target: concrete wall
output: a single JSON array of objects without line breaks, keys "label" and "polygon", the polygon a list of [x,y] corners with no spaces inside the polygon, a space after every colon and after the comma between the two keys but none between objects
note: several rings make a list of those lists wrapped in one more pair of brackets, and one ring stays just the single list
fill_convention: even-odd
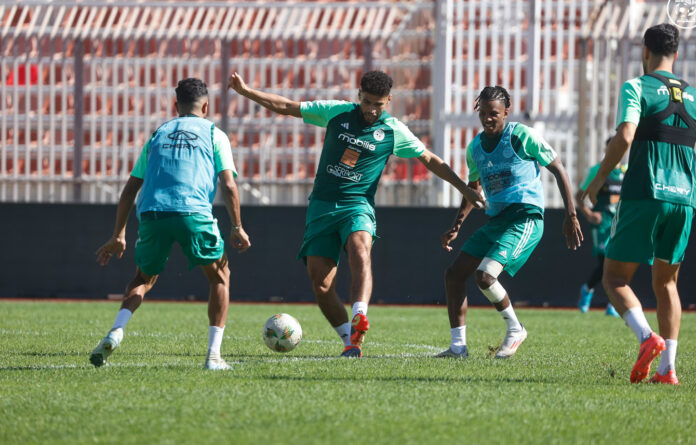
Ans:
[{"label": "concrete wall", "polygon": [[[96,265],[94,251],[111,236],[116,209],[115,205],[0,204],[0,224],[5,240],[0,258],[0,297],[106,298],[107,294],[120,294],[134,274],[133,248],[137,231],[137,220],[132,215],[127,232],[128,248],[123,258],[103,267]],[[448,254],[439,246],[439,236],[449,225],[455,214],[455,209],[425,208],[379,208],[377,212],[379,238],[373,248],[374,289],[373,303],[398,303],[441,304],[445,302],[443,279],[444,270],[454,260],[457,251]],[[303,263],[295,258],[302,240],[305,208],[292,207],[243,207],[242,212],[244,225],[252,240],[252,249],[241,255],[229,251],[232,274],[231,299],[238,301],[314,301]],[[574,306],[580,286],[589,275],[595,263],[591,253],[589,229],[584,225],[586,242],[579,251],[568,251],[561,233],[562,211],[550,210],[546,214],[545,233],[543,239],[524,268],[513,278],[503,274],[501,280],[516,305]],[[190,270],[179,248],[175,245],[167,266],[150,295],[154,298],[207,300],[207,281],[199,270]],[[684,307],[696,307],[696,276],[695,247],[691,242],[681,274],[679,286]],[[635,287],[645,306],[655,307],[650,285],[650,268],[641,265],[634,281]],[[487,219],[477,211],[466,222],[454,246],[458,249],[466,238]],[[345,258],[339,267],[338,290],[345,300],[348,295],[349,275]],[[488,304],[471,281],[468,295],[472,304]],[[215,207],[224,233],[230,227],[224,209]],[[595,298],[595,306],[601,306],[608,300],[600,289]]]}]

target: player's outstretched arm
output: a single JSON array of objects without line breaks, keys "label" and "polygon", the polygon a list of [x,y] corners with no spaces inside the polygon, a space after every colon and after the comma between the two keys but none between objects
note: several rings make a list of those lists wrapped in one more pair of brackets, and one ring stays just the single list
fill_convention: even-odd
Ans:
[{"label": "player's outstretched arm", "polygon": [[563,233],[566,239],[567,247],[571,249],[576,250],[581,244],[583,237],[577,216],[571,191],[570,182],[566,171],[560,159],[557,157],[545,167],[554,175],[562,196],[566,213],[563,225]]},{"label": "player's outstretched arm", "polygon": [[132,176],[130,176],[121,193],[117,209],[116,220],[112,237],[96,251],[97,259],[97,263],[103,266],[105,266],[115,254],[120,260],[126,247],[126,227],[128,219],[138,193],[143,183],[143,179]]},{"label": "player's outstretched arm", "polygon": [[[460,229],[464,221],[474,207],[465,197],[463,197],[455,219],[451,227],[441,235],[441,245],[446,251],[450,252],[454,249],[450,245],[457,237]],[[471,182],[467,185],[478,193],[481,191],[480,181],[475,181]]]},{"label": "player's outstretched arm", "polygon": [[427,149],[417,159],[429,170],[442,179],[450,183],[462,193],[463,197],[475,207],[480,209],[484,207],[484,200],[480,193],[472,189],[451,169],[449,165],[436,155]]},{"label": "player's outstretched arm", "polygon": [[595,177],[587,187],[582,196],[583,201],[587,196],[594,206],[597,201],[597,195],[610,173],[620,162],[632,143],[637,129],[636,125],[630,122],[624,122],[618,127],[616,135],[612,138],[607,147],[604,158],[602,160],[599,168]]},{"label": "player's outstretched arm", "polygon": [[222,170],[219,174],[222,196],[232,224],[230,239],[233,246],[240,253],[245,252],[251,245],[250,241],[248,236],[242,227],[241,217],[240,202],[238,191],[232,170]]},{"label": "player's outstretched arm", "polygon": [[271,93],[264,92],[248,87],[241,76],[236,72],[230,76],[228,83],[228,89],[233,89],[239,94],[278,114],[298,117],[302,117],[300,110],[300,102],[292,100],[283,96]]}]

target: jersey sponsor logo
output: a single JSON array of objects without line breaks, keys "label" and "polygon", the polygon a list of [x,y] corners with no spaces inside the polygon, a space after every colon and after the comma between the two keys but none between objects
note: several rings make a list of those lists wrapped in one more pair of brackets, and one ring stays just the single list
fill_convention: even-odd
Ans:
[{"label": "jersey sponsor logo", "polygon": [[485,175],[485,179],[488,181],[492,181],[501,180],[508,178],[512,176],[512,171],[510,170],[498,170],[500,171],[495,171]]},{"label": "jersey sponsor logo", "polygon": [[376,141],[381,141],[384,139],[385,135],[384,131],[382,129],[378,129],[373,132],[373,136]]},{"label": "jersey sponsor logo", "polygon": [[663,191],[680,195],[690,195],[690,189],[676,186],[672,186],[667,184],[655,183],[655,189],[658,191]]},{"label": "jersey sponsor logo", "polygon": [[657,94],[660,95],[669,95],[669,91],[667,87],[663,85],[657,89]]},{"label": "jersey sponsor logo", "polygon": [[338,137],[339,140],[361,148],[365,148],[371,151],[375,151],[376,147],[375,145],[369,142],[356,138],[349,134],[345,133],[341,133]]},{"label": "jersey sponsor logo", "polygon": [[340,161],[340,163],[346,166],[351,168],[355,167],[358,159],[359,159],[360,153],[347,147]]},{"label": "jersey sponsor logo", "polygon": [[343,122],[345,123],[340,124],[344,129],[348,130],[349,128],[349,123],[347,122]]},{"label": "jersey sponsor logo", "polygon": [[198,136],[194,133],[188,131],[180,130],[167,134],[167,138],[173,142],[170,144],[162,144],[162,149],[194,149],[198,146],[188,142],[198,140]]},{"label": "jersey sponsor logo", "polygon": [[684,100],[688,100],[692,102],[694,102],[694,96],[690,94],[685,91],[682,94],[683,101]]},{"label": "jersey sponsor logo", "polygon": [[362,173],[358,173],[350,170],[342,166],[338,165],[327,165],[327,173],[335,176],[341,178],[346,179],[353,182],[359,182],[362,177]]}]

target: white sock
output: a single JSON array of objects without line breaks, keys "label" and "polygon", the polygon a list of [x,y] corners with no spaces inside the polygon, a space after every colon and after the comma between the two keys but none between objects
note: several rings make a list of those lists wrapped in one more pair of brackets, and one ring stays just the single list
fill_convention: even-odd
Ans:
[{"label": "white sock", "polygon": [[466,346],[466,325],[456,327],[450,329],[451,335],[451,343],[450,348],[453,352],[458,354],[461,353]]},{"label": "white sock", "polygon": [[667,375],[670,370],[675,370],[675,362],[676,358],[677,346],[678,341],[674,339],[665,339],[666,349],[661,353],[661,357],[659,365],[657,372],[662,375]]},{"label": "white sock", "polygon": [[352,313],[354,318],[356,314],[360,313],[364,315],[367,315],[368,307],[368,303],[366,302],[355,302],[352,307]]},{"label": "white sock", "polygon": [[338,334],[341,338],[345,346],[351,346],[351,340],[350,336],[351,332],[351,324],[348,322],[333,328]]},{"label": "white sock", "polygon": [[623,315],[623,318],[627,326],[631,328],[638,339],[640,343],[648,339],[652,333],[652,331],[648,323],[641,306],[637,306],[627,310]]},{"label": "white sock", "polygon": [[224,327],[209,326],[209,337],[208,356],[220,356],[220,350],[224,331]]},{"label": "white sock", "polygon": [[498,311],[501,315],[505,322],[507,326],[507,331],[521,331],[522,327],[515,314],[512,304],[510,304],[507,308],[501,311]]},{"label": "white sock", "polygon": [[119,329],[117,328],[124,329],[127,324],[132,316],[132,312],[129,310],[124,308],[119,310],[113,325],[112,330]]}]

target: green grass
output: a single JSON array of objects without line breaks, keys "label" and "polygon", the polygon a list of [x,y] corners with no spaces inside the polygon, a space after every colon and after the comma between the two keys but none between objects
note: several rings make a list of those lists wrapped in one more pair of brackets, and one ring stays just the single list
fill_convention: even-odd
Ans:
[{"label": "green grass", "polygon": [[[119,305],[111,303],[0,302],[0,443],[315,443],[320,444],[527,443],[531,444],[602,443],[622,444],[693,443],[696,401],[696,314],[684,313],[677,365],[681,387],[629,383],[628,376],[638,350],[637,340],[623,322],[597,312],[583,314],[573,311],[520,309],[518,315],[530,333],[517,355],[507,360],[493,360],[489,351],[501,342],[505,325],[493,309],[471,309],[467,334],[471,357],[467,360],[437,360],[429,357],[449,345],[446,308],[370,307],[371,330],[367,335],[363,359],[338,359],[342,343],[314,305],[231,305],[222,353],[235,369],[230,372],[210,372],[202,369],[207,343],[206,305],[197,304],[147,303],[132,318],[121,346],[110,358],[111,366],[95,369],[88,362],[89,353],[111,326]],[[268,350],[261,339],[262,323],[275,312],[289,312],[301,321],[305,339],[296,350],[284,356]],[[655,313],[647,313],[649,322],[656,328]]]}]

